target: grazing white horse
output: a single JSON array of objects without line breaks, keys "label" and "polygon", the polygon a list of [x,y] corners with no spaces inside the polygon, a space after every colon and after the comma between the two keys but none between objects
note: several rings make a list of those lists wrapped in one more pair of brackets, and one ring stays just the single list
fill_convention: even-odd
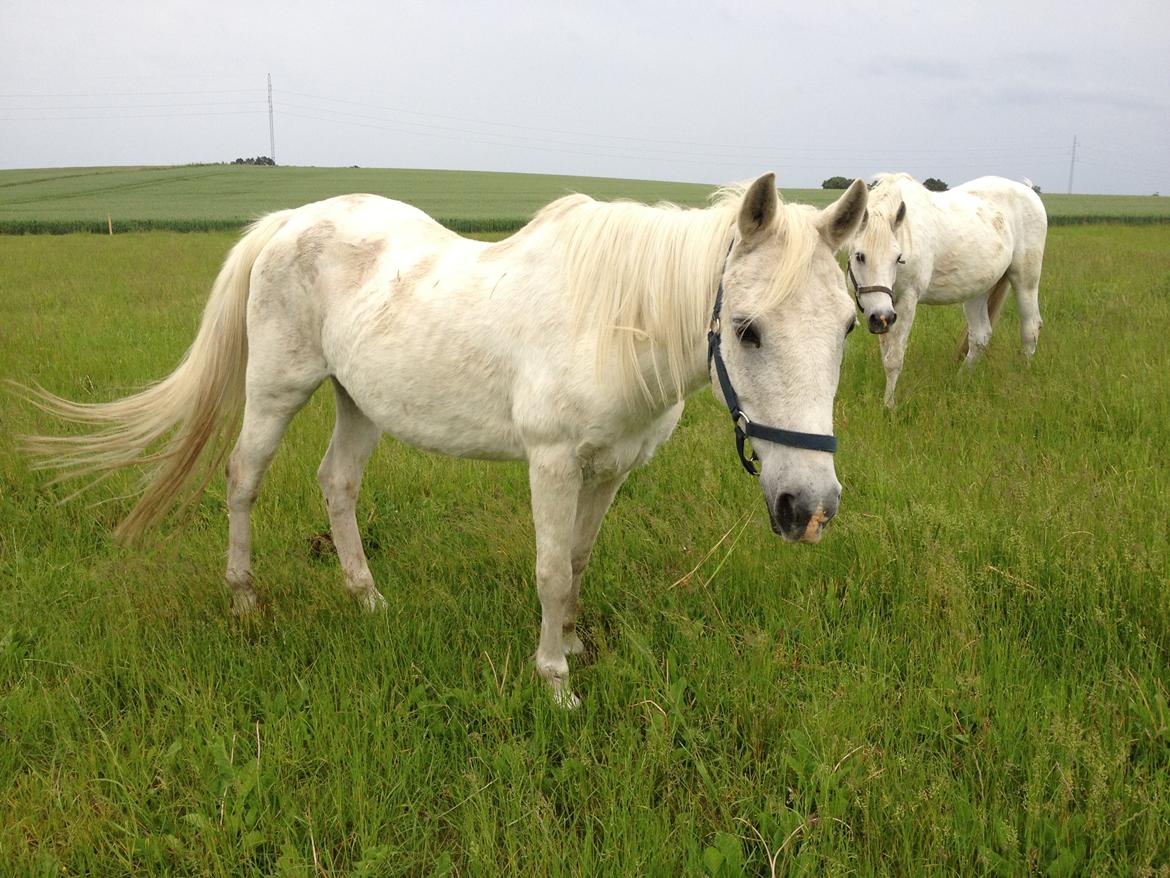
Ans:
[{"label": "grazing white horse", "polygon": [[[860,180],[825,211],[781,203],[772,173],[745,188],[725,190],[707,210],[601,202],[576,194],[554,201],[511,238],[491,245],[458,237],[412,206],[370,195],[344,196],[269,215],[255,223],[228,256],[211,293],[197,337],[176,371],[138,394],[108,403],[80,405],[38,390],[38,404],[59,416],[98,428],[87,436],[29,438],[42,463],[71,475],[105,472],[143,461],[157,464],[152,480],[119,529],[120,537],[139,538],[183,497],[193,500],[241,425],[228,465],[229,548],[226,574],[236,614],[258,608],[251,573],[250,512],[266,470],[291,419],[321,383],[330,378],[336,397],[336,428],[318,473],[348,590],[368,610],[386,604],[371,576],[355,520],[355,503],[365,463],[383,432],[412,445],[456,456],[528,461],[536,544],[536,576],[543,617],[535,664],[562,704],[573,705],[566,656],[584,649],[575,629],[580,581],[605,512],[631,469],[647,461],[675,428],[686,396],[711,379],[709,355],[730,384],[737,429],[756,437],[763,490],[774,529],[790,540],[816,541],[838,505],[840,491],[831,454],[816,450],[832,433],[832,408],[847,331],[856,319],[834,252],[854,235],[864,212],[868,192]],[[772,442],[763,423],[802,432]],[[723,310],[710,319],[718,289]],[[148,450],[170,433],[161,451]]]},{"label": "grazing white horse", "polygon": [[1029,185],[998,177],[982,177],[945,192],[930,192],[906,173],[879,175],[870,196],[867,216],[849,248],[849,275],[859,307],[864,313],[871,331],[880,335],[886,379],[885,404],[891,407],[917,305],[962,303],[967,321],[966,337],[959,347],[970,367],[988,344],[1009,283],[1015,289],[1023,350],[1028,359],[1034,354],[1041,325],[1038,293],[1047,229],[1047,216],[1041,200]]}]

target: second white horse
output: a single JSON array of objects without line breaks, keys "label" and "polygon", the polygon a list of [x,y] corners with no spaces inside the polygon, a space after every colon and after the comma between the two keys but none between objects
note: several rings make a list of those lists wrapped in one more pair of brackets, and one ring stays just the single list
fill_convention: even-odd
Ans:
[{"label": "second white horse", "polygon": [[931,192],[906,173],[879,175],[870,196],[866,219],[850,245],[848,270],[853,292],[872,332],[880,335],[886,380],[885,405],[892,407],[917,304],[963,304],[968,326],[959,352],[971,366],[988,344],[1009,283],[1015,289],[1023,351],[1028,358],[1034,354],[1042,322],[1037,301],[1047,230],[1047,216],[1041,200],[1029,185],[998,177],[981,177],[945,192]]}]

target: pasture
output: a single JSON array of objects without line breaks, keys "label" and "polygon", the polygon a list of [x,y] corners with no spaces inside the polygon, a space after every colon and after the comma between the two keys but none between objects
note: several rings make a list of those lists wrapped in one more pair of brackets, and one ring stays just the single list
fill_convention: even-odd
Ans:
[{"label": "pasture", "polygon": [[[233,623],[222,578],[226,531],[222,478],[215,480],[200,506],[146,548],[120,548],[109,539],[134,478],[111,478],[81,502],[26,468],[12,437],[53,426],[10,394],[0,398],[0,866],[3,874],[399,875],[1170,874],[1170,483],[1170,388],[1165,327],[1170,321],[1170,225],[1058,227],[1051,231],[1041,291],[1045,328],[1031,369],[1019,355],[1014,305],[1008,304],[984,364],[961,374],[953,353],[963,320],[959,309],[921,308],[893,413],[883,410],[877,341],[860,330],[850,337],[837,404],[842,509],[820,546],[785,546],[771,533],[758,489],[737,462],[725,413],[706,390],[692,400],[673,439],[624,486],[608,518],[583,585],[585,658],[572,667],[581,710],[559,711],[530,665],[538,616],[525,468],[438,458],[384,441],[368,465],[358,518],[388,612],[363,616],[344,594],[314,473],[332,428],[331,394],[321,391],[291,425],[255,509],[256,578],[270,609],[258,622]],[[169,372],[193,336],[211,282],[235,235],[158,233],[0,237],[0,374],[79,399],[102,400]]]}]

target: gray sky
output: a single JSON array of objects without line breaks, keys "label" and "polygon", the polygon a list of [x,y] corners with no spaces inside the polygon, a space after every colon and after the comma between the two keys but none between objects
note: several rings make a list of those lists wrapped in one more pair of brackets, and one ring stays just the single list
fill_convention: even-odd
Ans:
[{"label": "gray sky", "polygon": [[0,168],[226,161],[270,152],[265,75],[273,74],[277,160],[284,165],[445,168],[574,174],[720,183],[775,169],[782,186],[813,187],[832,174],[867,177],[886,169],[942,178],[952,185],[986,173],[1033,179],[1048,192],[1066,192],[1073,135],[1078,137],[1074,192],[1170,195],[1170,5],[1162,0],[1116,0],[1107,4],[989,0],[852,2],[486,2],[327,0],[300,2],[0,0]]}]

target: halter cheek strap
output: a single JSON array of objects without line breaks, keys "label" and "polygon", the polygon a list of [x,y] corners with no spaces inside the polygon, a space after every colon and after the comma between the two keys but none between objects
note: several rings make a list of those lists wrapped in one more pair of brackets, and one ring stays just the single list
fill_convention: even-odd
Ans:
[{"label": "halter cheek strap", "polygon": [[837,450],[837,439],[834,435],[806,433],[762,425],[753,422],[741,408],[721,354],[721,324],[720,317],[723,295],[723,281],[721,277],[713,309],[711,322],[708,334],[708,367],[713,366],[735,428],[736,446],[742,465],[749,474],[755,476],[759,474],[755,464],[759,459],[753,448],[750,458],[745,454],[745,443],[748,438],[770,442],[796,448],[833,453]]}]

